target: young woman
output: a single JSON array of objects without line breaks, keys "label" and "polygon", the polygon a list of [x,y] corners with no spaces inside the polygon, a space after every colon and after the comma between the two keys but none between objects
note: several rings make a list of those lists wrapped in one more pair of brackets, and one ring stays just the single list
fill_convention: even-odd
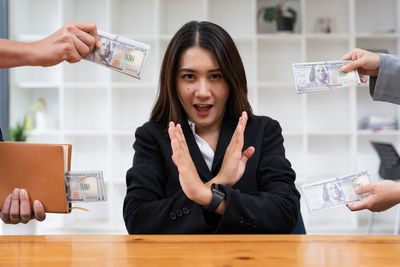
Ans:
[{"label": "young woman", "polygon": [[285,157],[281,129],[277,121],[265,116],[254,116],[247,98],[247,83],[243,64],[234,42],[226,31],[214,23],[191,21],[183,26],[172,39],[165,53],[160,74],[159,95],[152,112],[150,120],[137,130],[135,135],[133,167],[127,171],[127,192],[123,210],[126,227],[130,234],[167,234],[256,233],[290,233],[296,225],[299,212],[299,194],[294,185],[295,175],[290,163]]}]

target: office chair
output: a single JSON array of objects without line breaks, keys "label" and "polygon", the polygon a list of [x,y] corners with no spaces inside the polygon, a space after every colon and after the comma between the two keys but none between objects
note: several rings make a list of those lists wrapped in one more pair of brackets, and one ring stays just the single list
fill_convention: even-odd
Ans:
[{"label": "office chair", "polygon": [[[379,174],[382,179],[395,180],[400,179],[400,157],[397,152],[393,145],[389,143],[383,143],[371,141],[372,146],[373,146],[378,154],[380,161]],[[396,218],[395,220],[394,235],[399,235],[400,213],[400,206],[397,204]],[[372,230],[373,223],[374,217],[374,213],[371,213],[368,223],[368,234],[371,234]]]},{"label": "office chair", "polygon": [[297,224],[295,228],[291,233],[292,234],[306,234],[306,230],[304,224],[301,212],[300,211]]}]

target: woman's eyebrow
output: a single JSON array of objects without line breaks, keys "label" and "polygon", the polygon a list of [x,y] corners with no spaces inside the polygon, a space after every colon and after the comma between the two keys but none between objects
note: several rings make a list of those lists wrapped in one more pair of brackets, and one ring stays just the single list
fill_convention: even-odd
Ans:
[{"label": "woman's eyebrow", "polygon": [[219,68],[217,69],[212,69],[208,71],[209,73],[212,72],[221,72],[221,69]]},{"label": "woman's eyebrow", "polygon": [[[186,68],[181,68],[183,69],[179,69],[178,72],[178,73],[181,72],[185,72],[198,73],[198,71],[192,69]],[[217,69],[212,69],[207,71],[208,73],[217,72],[221,72],[221,69],[219,68]]]},{"label": "woman's eyebrow", "polygon": [[181,68],[183,69],[179,69],[178,72],[178,73],[181,72],[189,72],[196,73],[198,72],[192,69],[186,68]]}]

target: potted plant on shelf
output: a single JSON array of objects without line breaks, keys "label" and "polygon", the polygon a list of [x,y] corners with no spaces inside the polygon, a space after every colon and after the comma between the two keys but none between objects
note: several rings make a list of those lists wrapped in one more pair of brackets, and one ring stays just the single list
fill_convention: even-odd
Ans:
[{"label": "potted plant on shelf", "polygon": [[8,140],[11,141],[20,142],[24,142],[27,140],[28,136],[29,133],[32,128],[32,121],[30,117],[26,116],[23,121],[24,122],[17,122],[15,127],[10,127],[8,133]]},{"label": "potted plant on shelf", "polygon": [[258,14],[263,16],[263,20],[269,23],[276,21],[277,26],[277,30],[280,31],[293,32],[294,26],[296,22],[297,16],[297,11],[294,9],[290,7],[285,8],[285,1],[279,1],[276,5],[267,7],[263,7],[259,10]]}]

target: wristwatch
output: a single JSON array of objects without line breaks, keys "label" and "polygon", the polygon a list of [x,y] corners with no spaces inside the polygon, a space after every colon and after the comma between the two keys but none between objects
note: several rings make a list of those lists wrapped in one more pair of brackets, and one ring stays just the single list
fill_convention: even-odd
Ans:
[{"label": "wristwatch", "polygon": [[209,204],[205,206],[204,207],[205,210],[209,212],[212,212],[216,210],[222,201],[225,197],[225,193],[224,193],[217,188],[218,187],[220,187],[216,184],[214,182],[211,186],[212,196],[212,198]]}]

